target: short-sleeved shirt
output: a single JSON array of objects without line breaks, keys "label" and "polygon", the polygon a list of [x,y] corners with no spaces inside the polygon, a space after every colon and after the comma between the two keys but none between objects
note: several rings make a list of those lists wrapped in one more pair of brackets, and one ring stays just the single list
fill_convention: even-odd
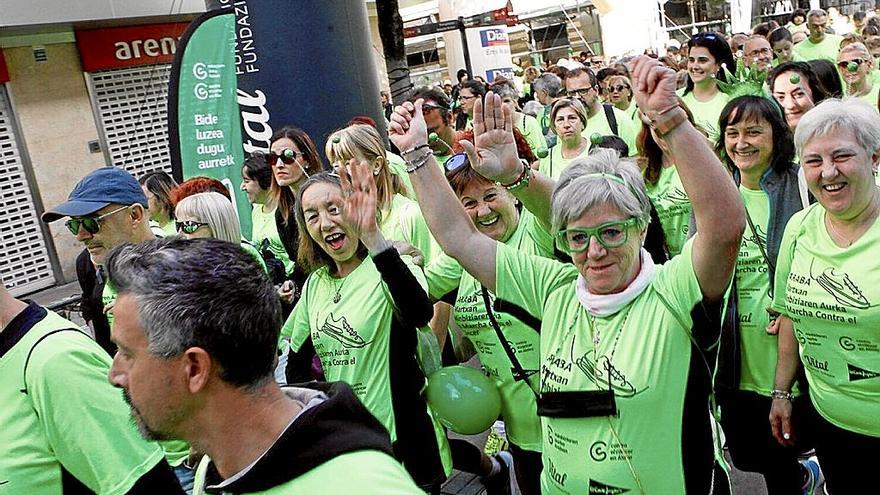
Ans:
[{"label": "short-sleeved shirt", "polygon": [[283,263],[287,274],[292,274],[295,263],[290,258],[282,243],[275,221],[275,214],[276,208],[273,208],[269,211],[264,211],[264,205],[254,203],[252,211],[252,243],[259,249],[262,245],[264,240],[268,240],[268,250],[279,260]]},{"label": "short-sleeved shirt", "polygon": [[614,393],[619,416],[613,417],[567,418],[542,417],[544,469],[541,476],[541,492],[546,495],[582,493],[639,493],[639,486],[630,471],[632,467],[646,493],[685,493],[685,481],[682,451],[683,413],[692,348],[690,342],[691,310],[703,300],[691,258],[693,242],[688,240],[681,254],[656,269],[655,278],[643,292],[618,312],[606,317],[595,317],[586,311],[576,296],[577,270],[573,265],[533,256],[526,256],[503,244],[497,244],[496,271],[498,297],[523,307],[541,321],[541,392],[606,390],[608,381]]},{"label": "short-sleeved shirt", "polygon": [[728,103],[730,96],[720,91],[711,99],[705,102],[697,100],[692,90],[685,95],[682,90],[679,94],[693,115],[696,124],[706,131],[708,138],[713,146],[720,136],[719,119],[724,106]]},{"label": "short-sleeved shirt", "polygon": [[[637,155],[636,139],[639,130],[635,126],[630,115],[612,106],[611,109],[616,118],[618,131],[616,135],[622,139],[627,145],[630,151],[630,156]],[[612,130],[604,109],[600,105],[600,109],[593,116],[588,118],[587,122],[582,134],[589,141],[592,135],[596,133],[604,136],[609,135],[613,135]]]},{"label": "short-sleeved shirt", "polygon": [[841,248],[833,242],[825,225],[825,210],[817,203],[793,215],[786,227],[777,260],[773,309],[787,315],[792,320],[802,362],[810,388],[810,397],[816,409],[826,419],[840,428],[880,438],[880,303],[880,258],[876,249],[880,242],[880,220],[875,220],[873,225],[849,247]]},{"label": "short-sleeved shirt", "polygon": [[821,59],[827,60],[836,65],[836,62],[840,47],[841,36],[832,34],[826,34],[822,41],[818,43],[814,43],[808,38],[794,45],[792,50],[794,54],[798,56],[803,60],[807,61]]},{"label": "short-sleeved shirt", "polygon": [[537,154],[540,149],[547,149],[547,144],[542,132],[541,126],[538,120],[530,115],[522,114],[522,115],[517,127],[520,132],[526,140],[533,153]]},{"label": "short-sleeved shirt", "polygon": [[427,263],[442,250],[433,238],[424,219],[418,204],[414,201],[400,194],[395,194],[392,200],[390,211],[382,211],[379,227],[384,237],[390,241],[402,241],[407,242],[421,251]]},{"label": "short-sleeved shirt", "polygon": [[387,151],[386,155],[389,171],[398,177],[407,188],[408,194],[412,193],[413,189],[409,175],[406,171],[406,162],[402,157],[392,152]]},{"label": "short-sleeved shirt", "polygon": [[[526,373],[534,373],[528,377],[529,383],[514,378],[512,363],[498,338],[497,333],[489,321],[482,293],[482,285],[460,266],[452,257],[442,254],[425,270],[430,294],[434,299],[441,299],[445,294],[457,289],[454,311],[455,321],[474,346],[483,367],[498,386],[502,401],[502,411],[508,439],[520,448],[540,452],[541,444],[540,422],[537,414],[535,394],[538,390],[539,353],[540,337],[537,331],[511,314],[501,311],[493,311],[494,316],[521,366]],[[523,254],[553,257],[553,239],[539,224],[532,214],[525,210],[521,215],[517,228],[505,243]],[[496,297],[489,291],[490,304],[494,304]]]},{"label": "short-sleeved shirt", "polygon": [[[393,404],[395,399],[392,392],[391,374],[400,371],[391,369],[389,356],[395,308],[391,295],[372,259],[369,255],[345,278],[332,277],[326,265],[310,275],[304,287],[302,296],[284,325],[281,334],[290,337],[290,350],[296,353],[309,337],[321,362],[327,381],[342,381],[349,384],[368,410],[388,429],[392,442],[396,441],[396,421]],[[404,261],[425,290],[427,285],[421,269],[414,265],[409,257],[403,256]],[[438,445],[448,450],[445,434],[439,423],[433,418]]]},{"label": "short-sleeved shirt", "polygon": [[775,372],[777,360],[777,336],[768,334],[766,329],[770,321],[767,309],[771,305],[770,284],[767,263],[761,251],[762,246],[766,253],[767,239],[767,226],[769,219],[770,206],[769,197],[763,190],[752,190],[740,185],[740,192],[748,215],[755,231],[748,224],[742,239],[737,259],[736,270],[737,306],[739,319],[741,368],[739,389],[760,394],[769,397],[771,390],[775,388]]},{"label": "short-sleeved shirt", "polygon": [[106,352],[73,324],[55,313],[32,304],[5,328],[0,343],[17,331],[28,330],[6,353],[0,352],[0,426],[0,443],[3,453],[0,457],[0,493],[62,495],[62,473],[66,472],[93,492],[103,494],[125,494],[142,477],[162,461],[163,451],[155,444],[143,440],[132,423],[129,409],[121,395],[107,380],[111,362]]},{"label": "short-sleeved shirt", "polygon": [[678,255],[688,237],[689,224],[692,208],[691,202],[684,189],[679,175],[675,166],[661,168],[660,176],[656,185],[650,185],[646,183],[646,191],[658,215],[664,235],[667,249],[670,257]]}]

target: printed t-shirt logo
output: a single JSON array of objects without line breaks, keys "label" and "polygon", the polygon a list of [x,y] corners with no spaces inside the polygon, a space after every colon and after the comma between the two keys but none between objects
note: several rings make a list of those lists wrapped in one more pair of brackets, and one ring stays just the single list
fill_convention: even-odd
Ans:
[{"label": "printed t-shirt logo", "polygon": [[766,237],[766,233],[763,227],[759,224],[755,226],[755,230],[753,234],[749,229],[749,236],[747,240],[754,244],[761,246],[766,246],[767,241]]},{"label": "printed t-shirt logo", "polygon": [[368,344],[349,324],[344,316],[337,320],[331,312],[325,320],[324,324],[320,327],[319,331],[334,339],[347,348],[363,348]]},{"label": "printed t-shirt logo", "polygon": [[590,478],[588,489],[588,495],[617,495],[629,492],[631,489],[614,486],[591,479]]},{"label": "printed t-shirt logo", "polygon": [[844,306],[860,309],[868,309],[871,305],[857,285],[852,280],[846,272],[837,273],[834,267],[825,268],[819,276],[814,276],[813,265],[811,261],[810,272],[810,276],[827,292],[834,297],[837,302]]},{"label": "printed t-shirt logo", "polygon": [[598,360],[594,359],[594,350],[589,350],[582,356],[578,358],[574,358],[574,345],[572,345],[572,359],[579,369],[592,382],[600,386],[608,386],[610,381],[610,387],[619,397],[632,397],[642,392],[646,389],[640,391],[631,383],[627,379],[623,372],[614,366],[609,358],[605,356],[600,356]]},{"label": "printed t-shirt logo", "polygon": [[880,372],[871,371],[851,364],[847,362],[847,366],[849,377],[849,381],[856,381],[876,378],[880,376]]},{"label": "printed t-shirt logo", "polygon": [[689,203],[690,200],[686,193],[677,186],[671,189],[666,195],[666,199],[671,202],[676,203]]}]

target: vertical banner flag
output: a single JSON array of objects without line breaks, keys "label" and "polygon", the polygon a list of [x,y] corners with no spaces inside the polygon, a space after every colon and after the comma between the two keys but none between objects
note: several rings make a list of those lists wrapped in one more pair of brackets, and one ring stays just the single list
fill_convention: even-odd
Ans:
[{"label": "vertical banner flag", "polygon": [[482,75],[490,85],[498,76],[509,80],[513,79],[512,61],[506,26],[502,25],[496,25],[487,27],[472,28],[467,31],[467,36],[474,75]]},{"label": "vertical banner flag", "polygon": [[178,181],[197,176],[204,176],[220,180],[229,190],[240,220],[243,235],[249,238],[251,230],[251,207],[240,187],[244,155],[242,147],[235,66],[235,49],[236,43],[235,16],[230,12],[214,11],[202,15],[191,24],[180,40],[172,68],[169,96],[169,139],[173,174]]}]

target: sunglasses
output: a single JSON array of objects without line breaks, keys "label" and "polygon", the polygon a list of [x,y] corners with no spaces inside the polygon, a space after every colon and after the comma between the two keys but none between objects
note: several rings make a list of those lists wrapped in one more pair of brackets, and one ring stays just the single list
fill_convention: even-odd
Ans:
[{"label": "sunglasses", "polygon": [[81,227],[91,234],[97,234],[100,230],[100,225],[103,220],[112,215],[120,211],[130,208],[130,206],[123,206],[112,211],[96,217],[72,217],[64,224],[72,234],[77,235]]},{"label": "sunglasses", "polygon": [[837,63],[837,67],[838,66],[840,70],[847,70],[850,63],[854,63],[858,66],[861,66],[864,62],[865,64],[866,60],[856,58],[858,59],[854,59],[847,61],[841,61]]},{"label": "sunglasses", "polygon": [[297,155],[304,155],[303,153],[294,150],[290,148],[286,148],[281,151],[281,153],[270,152],[266,157],[267,163],[271,166],[275,166],[280,158],[283,164],[293,164]]},{"label": "sunglasses", "polygon": [[622,92],[630,89],[629,86],[625,85],[615,85],[613,86],[609,86],[606,88],[606,92],[610,94],[610,93],[617,92]]},{"label": "sunglasses", "polygon": [[623,221],[607,222],[592,228],[570,228],[559,231],[556,235],[555,241],[558,249],[568,254],[580,253],[588,249],[591,237],[595,237],[604,248],[615,248],[627,243],[629,227],[636,225],[638,220],[634,217]]},{"label": "sunglasses", "polygon": [[460,168],[468,163],[468,156],[464,153],[457,153],[448,158],[444,163],[444,167],[447,172],[451,172],[456,170]]},{"label": "sunglasses", "polygon": [[189,235],[193,234],[200,228],[204,226],[209,226],[208,223],[193,221],[176,221],[175,226],[178,233],[183,233]]}]

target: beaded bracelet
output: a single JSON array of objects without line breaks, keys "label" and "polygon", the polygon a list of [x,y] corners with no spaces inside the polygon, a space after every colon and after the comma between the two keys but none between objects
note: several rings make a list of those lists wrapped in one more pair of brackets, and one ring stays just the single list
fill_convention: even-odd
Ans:
[{"label": "beaded bracelet", "polygon": [[401,156],[409,154],[424,148],[428,148],[429,144],[425,143],[424,144],[416,145],[412,146],[412,147],[401,152]]},{"label": "beaded bracelet", "polygon": [[778,399],[790,401],[794,398],[793,394],[791,392],[778,389],[774,389],[769,393],[773,399]]},{"label": "beaded bracelet", "polygon": [[408,174],[414,172],[423,166],[424,166],[427,161],[434,154],[429,150],[418,157],[411,160],[406,160],[406,169],[405,169]]},{"label": "beaded bracelet", "polygon": [[497,183],[508,190],[512,192],[523,188],[528,186],[530,182],[531,176],[532,171],[530,166],[526,160],[520,159],[523,166],[523,170],[517,179],[513,183],[509,184],[505,184]]}]

